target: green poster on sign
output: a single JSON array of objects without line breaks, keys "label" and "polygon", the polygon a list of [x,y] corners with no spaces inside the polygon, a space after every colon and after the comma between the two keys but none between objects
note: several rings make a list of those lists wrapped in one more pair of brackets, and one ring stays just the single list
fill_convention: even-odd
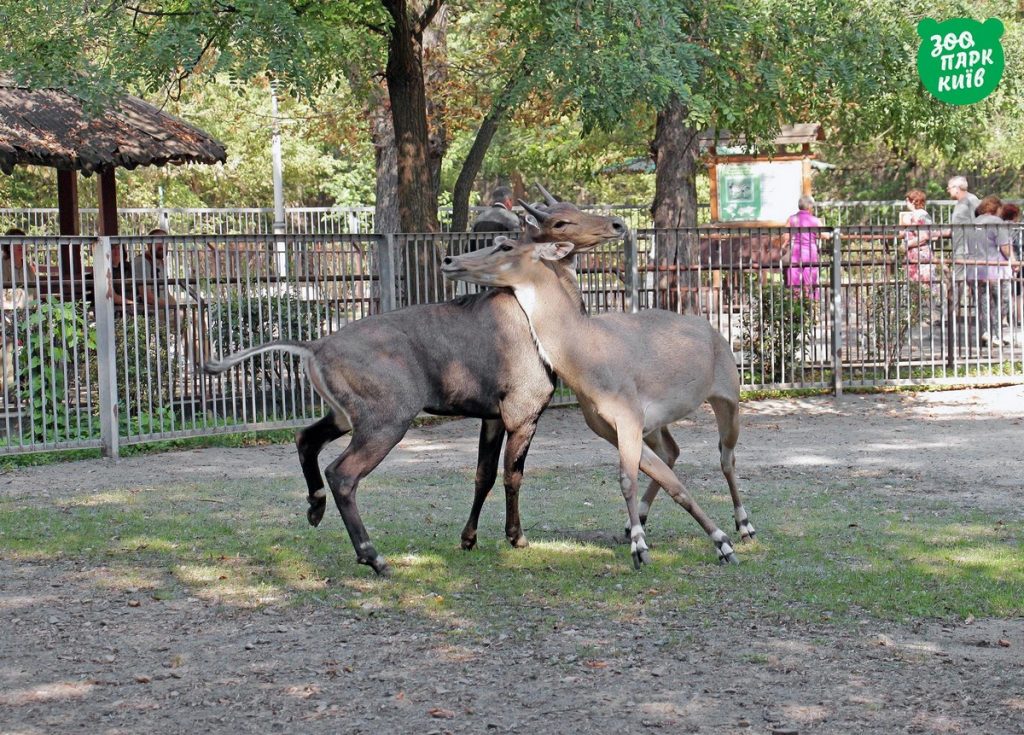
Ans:
[{"label": "green poster on sign", "polygon": [[719,216],[722,221],[751,221],[758,220],[762,207],[761,177],[755,173],[752,167],[748,165],[719,166],[718,173]]}]

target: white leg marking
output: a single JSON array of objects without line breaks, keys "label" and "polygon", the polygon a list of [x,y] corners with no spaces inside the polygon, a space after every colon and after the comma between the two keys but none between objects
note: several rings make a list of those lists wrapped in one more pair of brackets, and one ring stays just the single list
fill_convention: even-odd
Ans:
[{"label": "white leg marking", "polygon": [[645,536],[643,528],[641,525],[637,524],[631,528],[631,552],[636,553],[639,551],[645,551],[649,548],[645,541]]},{"label": "white leg marking", "polygon": [[720,557],[726,557],[734,553],[734,551],[729,541],[728,537],[721,529],[717,529],[711,536],[716,545]]},{"label": "white leg marking", "polygon": [[742,505],[735,509],[735,516],[737,528],[741,533],[744,538],[753,537],[756,532],[752,524],[749,520],[746,512]]},{"label": "white leg marking", "polygon": [[327,494],[325,488],[321,488],[317,490],[312,494],[313,498],[321,499],[326,498]]},{"label": "white leg marking", "polygon": [[638,510],[640,516],[645,517],[649,514],[649,510],[650,506],[645,500],[641,500]]}]

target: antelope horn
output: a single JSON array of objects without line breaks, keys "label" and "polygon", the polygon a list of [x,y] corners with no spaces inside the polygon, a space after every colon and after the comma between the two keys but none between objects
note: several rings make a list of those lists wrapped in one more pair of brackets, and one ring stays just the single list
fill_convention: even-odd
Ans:
[{"label": "antelope horn", "polygon": [[544,222],[550,215],[542,210],[537,208],[523,200],[519,198],[518,202],[527,212],[535,217],[538,222]]},{"label": "antelope horn", "polygon": [[536,181],[536,185],[544,197],[546,202],[550,207],[560,202],[540,183]]}]

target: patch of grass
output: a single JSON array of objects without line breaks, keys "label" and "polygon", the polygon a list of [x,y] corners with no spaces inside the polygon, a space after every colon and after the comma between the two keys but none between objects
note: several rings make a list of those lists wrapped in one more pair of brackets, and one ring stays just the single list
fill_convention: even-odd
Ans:
[{"label": "patch of grass", "polygon": [[[336,511],[329,511],[319,530],[307,526],[302,481],[228,483],[128,489],[65,496],[56,505],[42,506],[34,496],[0,499],[0,552],[7,560],[51,564],[68,561],[97,570],[97,584],[145,590],[158,600],[189,593],[241,605],[313,603],[379,615],[411,614],[443,622],[453,639],[472,632],[498,630],[514,638],[522,628],[515,621],[525,619],[552,626],[581,625],[601,617],[629,623],[648,613],[709,608],[744,617],[763,615],[819,620],[1006,617],[1024,615],[1024,579],[1018,523],[1003,523],[996,516],[917,498],[897,504],[866,482],[841,484],[751,483],[745,503],[758,530],[758,541],[738,546],[740,567],[718,567],[712,545],[689,516],[663,496],[653,508],[648,530],[654,564],[638,572],[633,571],[627,548],[611,541],[624,525],[624,511],[614,469],[533,471],[523,489],[522,506],[530,548],[514,550],[504,540],[501,497],[492,497],[485,508],[476,551],[462,552],[458,540],[472,497],[472,475],[467,471],[408,477],[370,476],[359,489],[360,508],[374,543],[391,564],[393,577],[382,580],[355,563],[355,554]],[[732,530],[731,507],[723,480],[714,475],[690,483],[697,501],[728,531]],[[701,478],[695,467],[680,467],[683,476]]]}]

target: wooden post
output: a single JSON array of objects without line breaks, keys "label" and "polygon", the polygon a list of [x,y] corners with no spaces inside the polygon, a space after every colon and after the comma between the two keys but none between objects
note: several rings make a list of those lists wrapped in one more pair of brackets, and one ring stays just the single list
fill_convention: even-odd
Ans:
[{"label": "wooden post", "polygon": [[97,358],[98,362],[101,445],[102,456],[114,459],[119,458],[119,423],[118,416],[114,313],[113,304],[108,289],[110,285],[110,238],[103,236],[95,241],[95,251],[93,277],[93,288],[96,304],[95,312],[96,316]]},{"label": "wooden post", "polygon": [[637,313],[639,309],[639,279],[637,245],[635,232],[631,229],[628,230],[624,239],[624,248],[625,252],[624,263],[625,297],[624,310],[629,313]]},{"label": "wooden post", "polygon": [[717,169],[717,161],[713,156],[708,166],[710,189],[710,219],[711,223],[715,223],[719,222],[720,212],[719,214]]},{"label": "wooden post", "polygon": [[397,309],[397,290],[396,247],[394,235],[389,233],[382,237],[378,236],[375,237],[378,253],[377,259],[379,272],[378,279],[380,297],[379,301],[381,314]]},{"label": "wooden post", "polygon": [[842,263],[841,235],[838,227],[833,231],[832,240],[832,262],[831,266],[832,296],[832,357],[833,379],[833,393],[836,398],[843,396],[843,318],[844,314],[841,271]]},{"label": "wooden post", "polygon": [[97,225],[98,235],[113,237],[119,234],[118,227],[115,168],[111,165],[101,170],[98,177],[98,203],[99,209]]},{"label": "wooden post", "polygon": [[77,170],[57,170],[57,182],[59,234],[63,236],[78,236],[80,232]]},{"label": "wooden post", "polygon": [[[80,234],[78,189],[77,184],[77,170],[57,170],[58,218],[59,235],[64,236],[76,236]],[[60,246],[60,261],[62,280],[66,283],[72,283],[82,274],[82,256],[79,244],[64,241]]]}]

